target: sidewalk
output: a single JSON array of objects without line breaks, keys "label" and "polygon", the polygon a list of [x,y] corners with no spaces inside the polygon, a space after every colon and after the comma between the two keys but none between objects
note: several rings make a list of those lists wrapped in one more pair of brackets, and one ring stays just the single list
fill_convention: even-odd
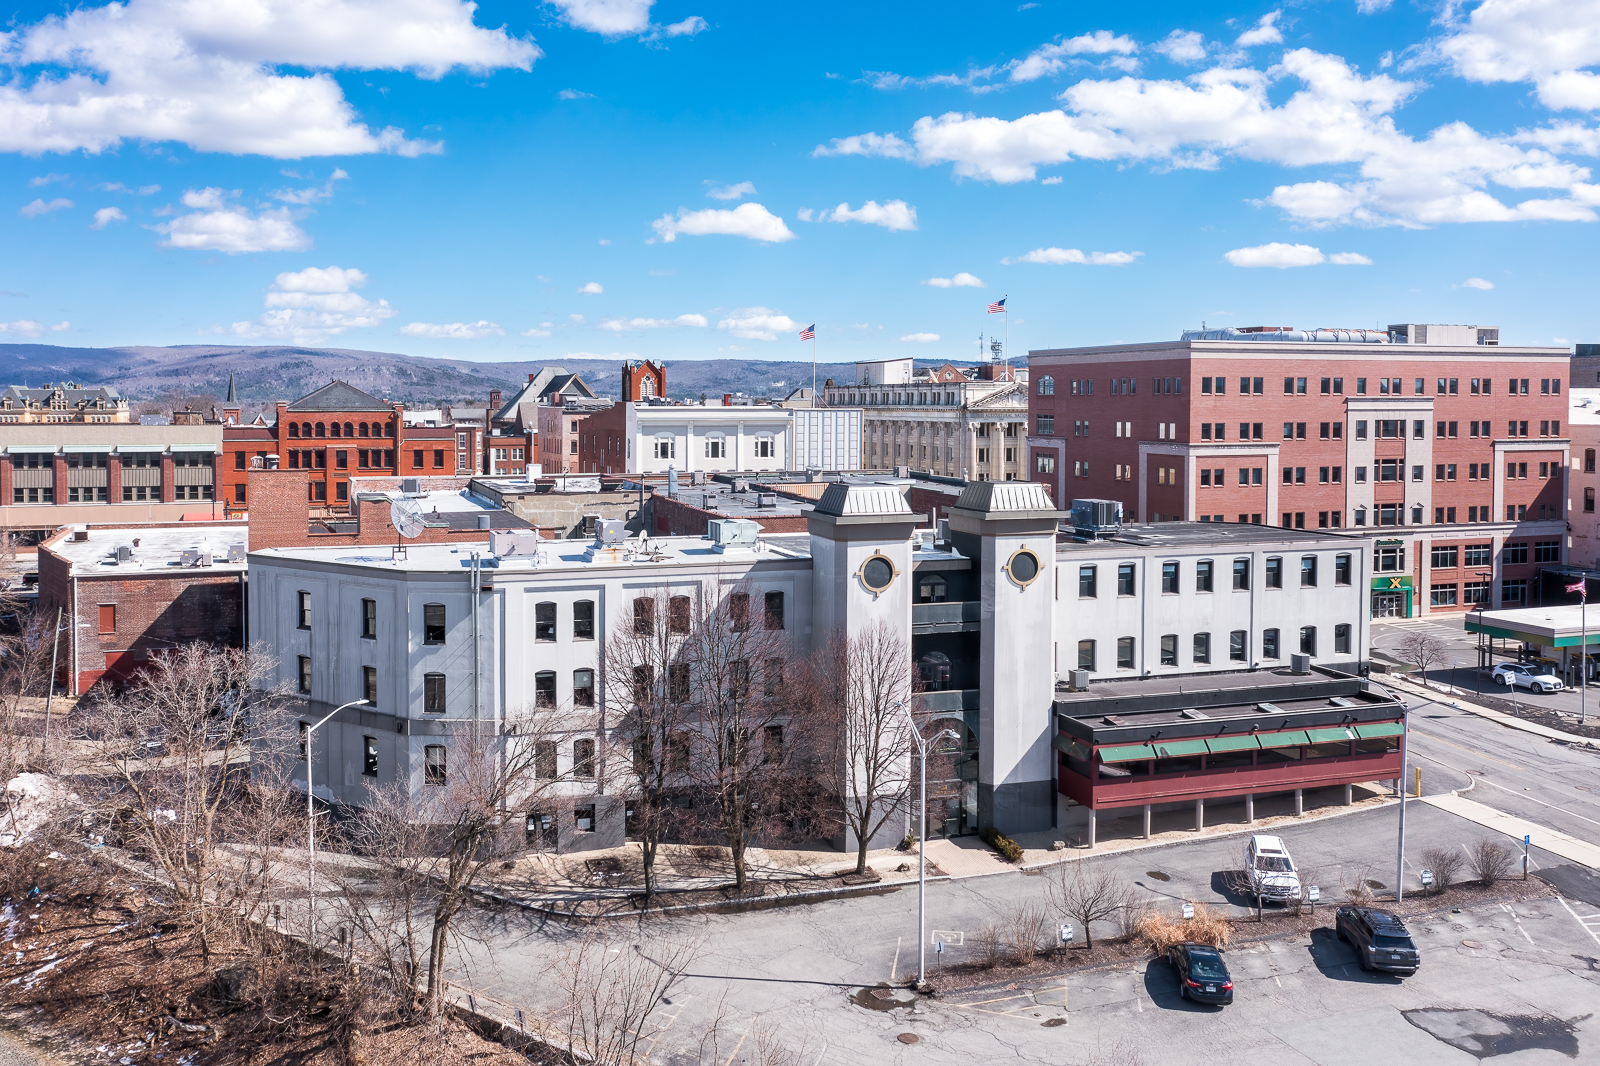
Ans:
[{"label": "sidewalk", "polygon": [[1576,734],[1566,732],[1524,720],[1434,688],[1425,688],[1417,683],[1387,675],[1377,683],[1411,695],[1424,696],[1429,700],[1465,711],[1496,722],[1505,726],[1555,741],[1581,747],[1600,748],[1600,741]]},{"label": "sidewalk", "polygon": [[1528,836],[1534,846],[1592,869],[1600,869],[1600,846],[1465,798],[1455,793],[1423,797],[1422,801],[1511,837],[1519,842]]}]

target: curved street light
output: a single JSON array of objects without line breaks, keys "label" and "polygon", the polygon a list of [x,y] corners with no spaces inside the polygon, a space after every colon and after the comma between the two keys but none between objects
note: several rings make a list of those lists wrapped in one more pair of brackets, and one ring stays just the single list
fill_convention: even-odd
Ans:
[{"label": "curved street light", "polygon": [[926,950],[927,940],[925,914],[926,854],[927,832],[926,805],[926,783],[927,761],[929,745],[944,740],[960,740],[960,735],[953,729],[944,729],[929,740],[923,737],[909,709],[904,705],[904,701],[896,701],[895,706],[903,710],[921,762],[921,772],[919,776],[919,812],[920,824],[918,838],[919,866],[918,881],[919,953],[917,985],[919,989],[926,984]]},{"label": "curved street light", "polygon": [[363,698],[340,705],[313,725],[308,727],[305,734],[305,756],[307,764],[306,786],[307,794],[307,823],[309,856],[308,871],[308,919],[307,942],[308,946],[314,945],[315,917],[315,872],[316,856],[314,830],[314,797],[312,773],[314,756],[314,732],[342,711],[352,707],[368,705],[369,701]]}]

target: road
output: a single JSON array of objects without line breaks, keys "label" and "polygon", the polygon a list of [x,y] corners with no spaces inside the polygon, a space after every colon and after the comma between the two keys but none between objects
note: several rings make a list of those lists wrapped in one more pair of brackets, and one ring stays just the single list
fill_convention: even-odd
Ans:
[{"label": "road", "polygon": [[[1567,909],[1559,899],[1487,909],[1429,925],[1423,952],[1436,962],[1401,987],[1343,970],[1334,945],[1279,942],[1242,949],[1237,962],[1246,980],[1235,1008],[1198,1018],[1171,998],[1173,982],[1162,963],[1075,976],[1059,990],[1069,1008],[1066,1026],[1041,1027],[1053,1008],[1000,991],[998,1003],[1019,1002],[1026,1010],[937,1000],[908,1012],[880,1013],[849,1004],[848,993],[878,982],[904,980],[916,967],[916,897],[914,887],[875,896],[750,914],[707,916],[607,928],[617,950],[645,950],[665,936],[694,937],[703,943],[703,955],[660,1020],[669,1026],[651,1044],[651,1061],[670,1066],[696,1061],[698,1041],[719,1011],[729,1033],[771,1028],[791,1047],[806,1046],[807,1062],[992,1061],[1000,1054],[1059,1062],[1065,1046],[1081,1061],[1097,1046],[1106,1062],[1122,1061],[1113,1045],[1132,1033],[1167,1050],[1143,1061],[1178,1061],[1201,1031],[1205,1047],[1228,1046],[1230,1061],[1289,1063],[1353,1063],[1378,1049],[1414,1051],[1413,1063],[1473,1061],[1397,1012],[1410,1008],[1496,1009],[1566,1019],[1592,1013],[1600,977],[1599,904]],[[1491,807],[1588,841],[1600,841],[1600,753],[1561,746],[1441,705],[1421,705],[1413,715],[1412,751],[1428,796],[1458,790]],[[451,978],[486,997],[536,1013],[548,1005],[545,973],[569,932],[518,913],[478,916],[483,942],[464,945]],[[1392,884],[1396,860],[1395,805],[1300,823],[1280,831],[1307,877],[1333,898],[1354,878]],[[1243,826],[1239,833],[1096,857],[1169,907],[1188,899],[1243,910],[1246,901],[1229,897],[1223,874],[1240,866]],[[1011,873],[929,885],[929,925],[951,944],[949,959],[969,957],[980,929],[1044,898],[1045,877]],[[1414,891],[1422,847],[1466,845],[1492,831],[1426,803],[1409,803],[1406,884]],[[1434,1019],[1443,1028],[1503,1025],[1450,1015]],[[1530,1050],[1517,1062],[1573,1061],[1562,1052]],[[1529,857],[1536,870],[1566,861],[1535,845]],[[893,1042],[905,1030],[927,1035],[929,1044],[914,1049]],[[761,1061],[744,1048],[724,1063]],[[1575,1021],[1580,1041],[1596,1022]],[[1600,1062],[1600,1039],[1584,1048]],[[1462,939],[1485,943],[1485,949],[1462,948]]]}]

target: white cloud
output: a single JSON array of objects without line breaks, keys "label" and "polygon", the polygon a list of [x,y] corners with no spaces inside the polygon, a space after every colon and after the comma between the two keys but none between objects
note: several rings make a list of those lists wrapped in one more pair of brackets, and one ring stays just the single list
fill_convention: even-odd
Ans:
[{"label": "white cloud", "polygon": [[1015,263],[1033,263],[1055,265],[1073,264],[1086,265],[1126,265],[1134,262],[1143,252],[1098,252],[1085,253],[1078,249],[1065,249],[1057,247],[1035,249],[1021,256],[1002,259],[1002,264],[1009,265]]},{"label": "white cloud", "polygon": [[43,323],[32,320],[23,319],[10,322],[0,322],[0,333],[11,333],[26,337],[35,338],[42,336],[48,331],[53,332],[60,332],[70,329],[70,322],[64,321],[54,325],[47,326]]},{"label": "white cloud", "polygon": [[374,130],[362,124],[330,70],[407,70],[433,80],[458,67],[481,73],[507,68],[528,70],[541,53],[531,41],[473,24],[476,5],[464,0],[353,0],[335,5],[318,0],[265,0],[243,5],[170,0],[130,0],[48,16],[0,38],[13,75],[0,92],[0,152],[104,152],[127,140],[184,143],[197,150],[288,158],[385,152],[410,155],[439,150],[436,143],[410,140],[397,128]]},{"label": "white cloud", "polygon": [[710,25],[702,16],[690,16],[682,21],[661,27],[660,34],[666,37],[693,36],[708,29]]},{"label": "white cloud", "polygon": [[643,33],[650,28],[649,15],[654,0],[552,0],[555,6],[561,10],[570,24],[577,28],[610,36],[619,36]]},{"label": "white cloud", "polygon": [[1011,66],[1009,79],[1014,82],[1032,81],[1059,72],[1066,64],[1069,57],[1085,54],[1109,54],[1132,55],[1138,51],[1138,45],[1130,37],[1114,35],[1109,31],[1099,30],[1060,42],[1043,45],[1024,59]]},{"label": "white cloud", "polygon": [[732,209],[709,209],[693,211],[681,207],[675,219],[670,213],[651,223],[660,240],[671,243],[680,234],[695,236],[716,234],[738,236],[764,242],[777,243],[794,239],[795,235],[780,218],[772,214],[762,204],[749,202]]},{"label": "white cloud", "polygon": [[183,193],[182,202],[195,211],[149,228],[167,235],[161,246],[185,250],[211,250],[234,254],[274,251],[304,251],[312,246],[311,238],[297,226],[289,208],[265,209],[253,214],[249,209],[229,201],[239,195],[238,189],[230,193],[213,186],[198,190],[190,190]]},{"label": "white cloud", "polygon": [[19,209],[19,214],[25,217],[32,218],[54,211],[74,207],[73,201],[63,198],[55,198],[48,202],[38,198]]},{"label": "white cloud", "polygon": [[934,333],[920,332],[906,335],[899,338],[901,342],[924,343],[928,343],[940,341],[940,335]]},{"label": "white cloud", "polygon": [[1060,175],[1043,178],[1040,183],[1042,185],[1057,185],[1062,183],[1064,179]]},{"label": "white cloud", "polygon": [[70,174],[60,173],[50,173],[43,175],[34,177],[29,180],[29,186],[34,187],[44,186],[53,182],[62,182],[66,181],[70,178]]},{"label": "white cloud", "polygon": [[627,319],[617,318],[602,320],[595,328],[619,333],[646,329],[676,327],[682,326],[704,328],[708,327],[708,320],[701,314],[682,314],[673,319],[637,318]]},{"label": "white cloud", "polygon": [[[874,201],[867,201],[858,209],[852,210],[847,203],[841,203],[834,209],[822,211],[815,219],[820,222],[859,222],[876,225],[895,231],[917,230],[916,208],[901,200],[892,200],[881,205]],[[803,222],[811,219],[802,216]]]},{"label": "white cloud", "polygon": [[1386,10],[1391,6],[1393,0],[1356,0],[1356,6],[1359,13],[1370,14]]},{"label": "white cloud", "polygon": [[413,322],[401,327],[399,333],[408,336],[427,339],[453,339],[468,340],[491,336],[503,335],[506,331],[500,325],[484,320],[469,323],[463,322],[441,324],[418,322]]},{"label": "white cloud", "polygon": [[739,199],[746,195],[754,195],[757,191],[752,182],[746,181],[737,183],[724,186],[714,186],[706,192],[708,196],[723,201]]},{"label": "white cloud", "polygon": [[353,291],[367,286],[368,276],[357,268],[325,267],[278,273],[263,300],[266,312],[256,320],[235,322],[228,330],[236,336],[250,338],[287,338],[298,344],[321,343],[350,329],[374,327],[397,314],[385,300],[370,301]]},{"label": "white cloud", "polygon": [[1461,287],[1487,291],[1495,288],[1495,284],[1483,278],[1471,277],[1461,283]]},{"label": "white cloud", "polygon": [[608,246],[612,245],[612,241],[609,239],[599,239],[597,243],[601,246]]},{"label": "white cloud", "polygon": [[593,99],[595,94],[568,88],[562,90],[557,94],[559,99],[564,100]]},{"label": "white cloud", "polygon": [[[1450,122],[1418,140],[1398,131],[1392,113],[1420,87],[1380,73],[1366,77],[1338,57],[1295,48],[1265,70],[1220,65],[1181,80],[1085,79],[1062,92],[1063,108],[1009,119],[952,112],[915,121],[909,142],[893,134],[872,133],[837,139],[815,150],[816,155],[874,155],[911,160],[923,166],[951,163],[956,176],[1006,183],[1036,180],[1038,168],[1076,160],[1145,161],[1163,168],[1218,168],[1226,157],[1290,167],[1325,167],[1357,172],[1353,180],[1316,180],[1276,187],[1266,199],[1296,221],[1316,226],[1343,224],[1422,226],[1451,222],[1531,220],[1596,221],[1600,185],[1590,184],[1590,169],[1559,159],[1556,150],[1579,151],[1600,138],[1568,124],[1487,137],[1463,122]],[[1555,192],[1527,198],[1516,191],[1543,188]],[[1514,192],[1506,199],[1489,191],[1491,184]],[[1292,79],[1299,84],[1287,94],[1279,83]]]},{"label": "white cloud", "polygon": [[136,189],[132,189],[120,182],[101,183],[93,187],[98,191],[130,193],[141,196],[151,195],[161,190],[161,186],[156,184],[141,186]]},{"label": "white cloud", "polygon": [[568,315],[568,320],[576,324],[582,324],[586,321],[582,314],[573,313]]},{"label": "white cloud", "polygon": [[1330,253],[1327,260],[1334,265],[1372,265],[1372,259],[1359,253],[1351,252]]},{"label": "white cloud", "polygon": [[1166,38],[1151,46],[1153,50],[1175,62],[1186,64],[1198,63],[1206,57],[1207,53],[1203,35],[1196,31],[1173,30]]},{"label": "white cloud", "polygon": [[1308,245],[1273,242],[1264,245],[1230,250],[1224,254],[1228,262],[1237,267],[1258,268],[1262,267],[1279,269],[1316,265],[1325,261],[1327,257],[1318,248]]},{"label": "white cloud", "polygon": [[1582,0],[1484,0],[1462,20],[1465,4],[1446,4],[1443,19],[1450,32],[1433,43],[1433,51],[1462,77],[1479,82],[1532,82],[1546,107],[1592,110],[1600,108],[1600,75],[1580,69],[1600,63],[1600,5]]},{"label": "white cloud", "polygon": [[284,189],[273,192],[272,197],[285,203],[306,204],[321,202],[332,198],[335,182],[349,179],[348,173],[341,168],[336,168],[325,183],[319,187],[315,186],[301,189]]},{"label": "white cloud", "polygon": [[595,295],[602,294],[604,290],[603,286],[599,283],[594,281],[590,281],[577,289],[576,291],[581,294]]},{"label": "white cloud", "polygon": [[98,209],[94,214],[94,221],[89,228],[97,230],[102,229],[111,222],[126,221],[127,217],[123,211],[114,206]]},{"label": "white cloud", "polygon": [[521,336],[530,337],[548,337],[552,336],[552,332],[548,329],[534,328],[530,328],[521,332]]},{"label": "white cloud", "polygon": [[983,281],[971,273],[961,271],[950,278],[933,277],[925,280],[922,284],[940,288],[967,287],[974,287],[978,288],[985,287]]},{"label": "white cloud", "polygon": [[735,310],[726,318],[717,322],[717,328],[728,331],[734,338],[773,341],[779,333],[798,333],[800,325],[788,316],[764,307],[749,307]]},{"label": "white cloud", "polygon": [[1282,11],[1275,10],[1262,16],[1255,26],[1238,37],[1235,42],[1238,47],[1250,47],[1258,45],[1280,43],[1284,40],[1282,34],[1276,25]]}]

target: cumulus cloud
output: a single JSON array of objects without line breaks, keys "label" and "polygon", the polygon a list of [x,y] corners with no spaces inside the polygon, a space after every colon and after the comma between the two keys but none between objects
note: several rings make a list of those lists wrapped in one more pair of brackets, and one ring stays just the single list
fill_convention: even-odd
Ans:
[{"label": "cumulus cloud", "polygon": [[1002,264],[1029,263],[1056,265],[1072,264],[1087,265],[1128,265],[1145,253],[1139,251],[1129,252],[1095,252],[1085,253],[1078,249],[1065,249],[1057,247],[1035,249],[1021,256],[1002,259]]},{"label": "cumulus cloud", "polygon": [[55,182],[65,182],[70,178],[70,174],[62,173],[49,173],[44,175],[36,176],[30,179],[28,184],[32,187],[40,187]]},{"label": "cumulus cloud", "polygon": [[360,122],[331,70],[406,70],[433,80],[458,67],[480,73],[506,68],[528,70],[541,53],[531,41],[473,24],[476,4],[460,0],[350,0],[336,5],[314,0],[266,0],[242,6],[162,0],[130,0],[79,8],[20,27],[3,38],[7,64],[14,73],[0,92],[0,151],[36,152],[108,151],[126,140],[184,143],[197,150],[291,158],[384,152],[412,155],[439,149],[435,143],[407,139],[400,128],[375,130]]},{"label": "cumulus cloud", "polygon": [[63,198],[56,198],[47,202],[42,199],[36,199],[20,209],[18,213],[25,217],[32,218],[58,210],[74,207],[73,201]]},{"label": "cumulus cloud", "polygon": [[1236,45],[1240,47],[1250,47],[1258,45],[1280,43],[1284,40],[1276,24],[1282,12],[1275,10],[1262,16],[1253,28],[1241,34],[1236,40]]},{"label": "cumulus cloud", "polygon": [[[823,210],[814,217],[817,222],[859,222],[876,225],[895,231],[917,230],[917,219],[916,208],[901,200],[892,200],[881,205],[874,201],[867,201],[858,209],[851,209],[848,203],[841,203],[836,208]],[[811,211],[802,209],[801,221],[812,221]]]},{"label": "cumulus cloud", "polygon": [[1363,254],[1352,252],[1330,253],[1327,260],[1334,265],[1372,265],[1373,260]]},{"label": "cumulus cloud", "polygon": [[703,17],[695,15],[687,18],[679,22],[666,25],[660,28],[659,35],[666,37],[672,37],[693,36],[708,29],[709,24]]},{"label": "cumulus cloud", "polygon": [[239,191],[228,192],[213,186],[183,193],[182,203],[194,211],[150,228],[167,236],[161,246],[185,250],[211,250],[234,254],[274,251],[302,251],[311,248],[312,240],[297,224],[289,208],[265,209],[256,212],[230,201],[239,196]]},{"label": "cumulus cloud", "polygon": [[595,94],[569,88],[561,90],[557,95],[559,99],[564,100],[593,99]]},{"label": "cumulus cloud", "polygon": [[973,274],[966,272],[960,272],[949,278],[934,277],[925,280],[922,284],[940,288],[969,287],[984,288],[984,282]]},{"label": "cumulus cloud", "polygon": [[[1593,221],[1600,217],[1600,185],[1590,183],[1590,169],[1562,160],[1556,152],[1590,150],[1600,135],[1569,124],[1490,137],[1457,120],[1416,139],[1397,130],[1393,114],[1420,86],[1382,74],[1363,75],[1338,57],[1295,48],[1265,70],[1221,64],[1184,79],[1085,79],[1060,94],[1064,107],[1010,119],[952,112],[915,121],[909,141],[894,134],[869,133],[836,139],[813,154],[884,156],[928,166],[949,163],[957,176],[1006,183],[1036,180],[1038,167],[1077,160],[1144,161],[1165,169],[1219,167],[1226,157],[1290,167],[1323,167],[1356,172],[1351,180],[1316,179],[1275,188],[1264,200],[1298,222],[1315,226],[1342,224],[1424,226],[1452,222],[1539,220]],[[1551,194],[1526,197],[1528,189],[1557,190]],[[1507,197],[1489,191],[1491,184],[1512,192]],[[1287,94],[1281,82],[1299,83]]]},{"label": "cumulus cloud", "polygon": [[1461,283],[1461,287],[1487,291],[1495,288],[1495,284],[1483,278],[1471,277]]},{"label": "cumulus cloud", "polygon": [[680,315],[672,319],[638,318],[627,319],[617,318],[602,320],[595,328],[620,333],[648,329],[675,327],[688,327],[707,328],[708,320],[702,315],[693,313]]},{"label": "cumulus cloud", "polygon": [[1064,179],[1061,176],[1057,175],[1042,179],[1040,183],[1042,185],[1057,185],[1062,183]]},{"label": "cumulus cloud", "polygon": [[112,182],[110,183],[101,183],[93,187],[98,191],[128,193],[141,196],[150,195],[160,191],[161,187],[159,184],[146,185],[133,189],[120,182]]},{"label": "cumulus cloud", "polygon": [[1095,55],[1118,54],[1130,56],[1138,51],[1138,44],[1126,36],[1113,35],[1110,31],[1099,30],[1062,41],[1043,45],[1024,59],[1011,66],[1009,76],[1012,82],[1026,82],[1055,74],[1064,68],[1071,57],[1087,54]]},{"label": "cumulus cloud", "polygon": [[693,211],[681,207],[676,217],[668,214],[653,222],[652,226],[661,241],[672,243],[680,234],[693,236],[708,235],[732,235],[769,243],[778,243],[794,239],[795,235],[780,218],[772,214],[761,204],[749,201],[733,209],[709,209]]},{"label": "cumulus cloud", "polygon": [[1466,5],[1452,4],[1445,6],[1446,34],[1433,43],[1433,51],[1464,78],[1482,83],[1531,82],[1546,107],[1600,110],[1600,76],[1582,69],[1600,63],[1600,4],[1560,0],[1485,0],[1462,18]]},{"label": "cumulus cloud", "polygon": [[899,338],[901,342],[924,343],[928,343],[940,341],[940,335],[934,333],[922,332],[905,335]]},{"label": "cumulus cloud", "polygon": [[257,319],[233,323],[227,332],[242,338],[282,338],[300,344],[321,343],[350,329],[375,327],[396,314],[385,300],[370,301],[353,291],[367,286],[369,276],[358,269],[329,266],[278,273],[262,301],[267,311]]},{"label": "cumulus cloud", "polygon": [[1309,266],[1323,263],[1327,257],[1318,248],[1309,245],[1272,242],[1264,245],[1230,250],[1224,254],[1229,263],[1237,267],[1258,268],[1263,267],[1280,269]]},{"label": "cumulus cloud", "polygon": [[123,211],[114,206],[100,209],[94,212],[94,220],[89,228],[97,230],[102,229],[111,222],[126,221],[127,217]]},{"label": "cumulus cloud", "polygon": [[1196,31],[1173,30],[1168,36],[1152,46],[1153,50],[1175,62],[1186,64],[1198,63],[1206,57],[1207,53],[1203,35]]},{"label": "cumulus cloud", "polygon": [[332,198],[336,182],[349,179],[348,173],[341,168],[336,168],[323,185],[299,189],[280,189],[271,194],[273,198],[286,203],[299,204],[308,204],[321,202]]},{"label": "cumulus cloud", "polygon": [[70,329],[70,322],[64,321],[57,324],[48,326],[43,323],[32,320],[22,319],[9,322],[0,322],[0,333],[16,334],[24,337],[35,338],[42,336],[47,332],[60,332]]},{"label": "cumulus cloud", "polygon": [[413,322],[401,327],[399,333],[408,336],[427,339],[455,339],[468,340],[491,336],[503,335],[506,331],[498,324],[484,320],[473,322],[437,323]]},{"label": "cumulus cloud", "polygon": [[780,333],[797,333],[800,328],[797,322],[785,315],[764,307],[749,307],[735,310],[726,318],[717,322],[717,328],[729,332],[734,338],[771,341]]},{"label": "cumulus cloud", "polygon": [[602,294],[604,290],[603,286],[599,283],[594,281],[590,281],[577,289],[576,291],[581,294],[595,295]]},{"label": "cumulus cloud", "polygon": [[709,28],[705,19],[696,15],[666,26],[655,26],[650,21],[650,10],[655,0],[551,0],[571,26],[611,37],[644,35],[647,40],[695,35]]},{"label": "cumulus cloud", "polygon": [[708,196],[723,201],[739,199],[746,195],[754,195],[757,191],[752,182],[746,181],[737,183],[724,186],[714,186],[706,192]]}]

